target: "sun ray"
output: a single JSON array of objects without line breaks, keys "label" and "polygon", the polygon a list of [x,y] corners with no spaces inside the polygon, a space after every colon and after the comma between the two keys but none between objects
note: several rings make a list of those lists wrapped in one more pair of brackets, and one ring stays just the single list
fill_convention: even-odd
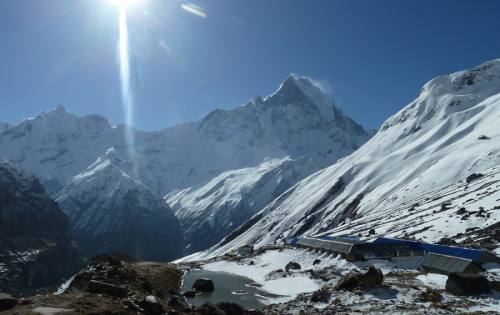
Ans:
[{"label": "sun ray", "polygon": [[119,9],[119,28],[118,51],[119,66],[120,74],[121,94],[125,120],[125,124],[124,128],[126,145],[128,149],[129,157],[134,162],[134,134],[132,126],[133,126],[133,95],[131,87],[130,66],[129,35],[128,28],[126,7],[121,5]]}]

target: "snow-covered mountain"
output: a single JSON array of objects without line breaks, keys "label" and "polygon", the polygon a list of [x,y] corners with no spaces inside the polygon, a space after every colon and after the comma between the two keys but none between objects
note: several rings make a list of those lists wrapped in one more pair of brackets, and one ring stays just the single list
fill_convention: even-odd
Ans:
[{"label": "snow-covered mountain", "polygon": [[84,172],[74,177],[71,183],[63,189],[57,201],[69,217],[72,227],[73,235],[80,246],[90,254],[95,254],[101,252],[126,252],[140,259],[167,260],[177,256],[182,252],[183,235],[179,222],[162,198],[134,177],[132,162],[128,163],[118,155],[115,149],[110,149]]},{"label": "snow-covered mountain", "polygon": [[[26,168],[38,176],[50,194],[57,197],[72,220],[77,239],[83,240],[80,230],[86,234],[107,228],[108,221],[96,222],[96,226],[86,227],[78,213],[93,213],[111,205],[104,191],[92,191],[93,185],[82,196],[82,183],[107,183],[111,185],[130,177],[128,184],[144,187],[161,196],[169,195],[167,203],[174,204],[176,212],[187,232],[188,240],[196,239],[198,244],[191,244],[190,250],[213,244],[255,213],[275,197],[301,179],[352,152],[370,138],[371,134],[342,113],[330,98],[312,80],[291,74],[273,94],[265,98],[257,97],[243,106],[230,110],[215,110],[199,121],[180,125],[153,132],[136,131],[124,125],[111,126],[105,118],[97,115],[79,117],[69,113],[61,106],[10,127],[0,134],[0,156]],[[104,170],[104,162],[111,147],[115,154],[133,162],[125,170],[114,161]],[[84,204],[77,206],[72,199],[86,198]],[[133,135],[133,142],[127,141],[125,134]],[[275,165],[270,160],[283,161]],[[211,193],[200,198],[210,188]],[[86,195],[95,196],[92,200]],[[206,236],[202,242],[200,236]],[[241,184],[233,184],[241,180]]]},{"label": "snow-covered mountain", "polygon": [[486,233],[491,233],[500,220],[500,127],[500,60],[492,60],[472,69],[438,77],[427,83],[414,101],[386,121],[375,136],[354,153],[340,160],[334,165],[312,175],[297,184],[272,202],[214,248],[195,257],[210,257],[249,243],[259,246],[281,241],[285,238],[298,235],[360,235],[365,238],[373,228],[377,235],[412,237],[429,241],[437,241],[442,238],[453,237],[460,240]]},{"label": "snow-covered mountain", "polygon": [[68,218],[59,207],[57,203],[47,195],[38,180],[26,171],[12,165],[0,159],[0,292],[10,292],[17,293],[56,284],[63,278],[73,274],[80,266],[80,256],[78,250],[73,246]]},{"label": "snow-covered mountain", "polygon": [[293,160],[287,158],[269,160],[256,167],[243,168],[238,170],[227,171],[201,185],[173,192],[166,197],[167,202],[174,210],[184,229],[188,246],[186,253],[190,253],[205,249],[215,244],[247,220],[263,207],[301,179],[310,174],[316,168],[311,160]]},{"label": "snow-covered mountain", "polygon": [[61,106],[53,110],[24,121],[0,134],[0,156],[24,167],[39,177],[53,196],[76,175],[84,171],[86,167],[113,146],[124,158],[133,151],[137,167],[137,173],[141,181],[156,192],[163,195],[174,189],[187,188],[211,179],[225,171],[260,165],[265,158],[302,157],[311,158],[319,167],[323,167],[352,152],[369,138],[367,132],[337,109],[329,98],[308,79],[293,75],[288,77],[276,92],[264,99],[258,97],[244,106],[231,110],[215,110],[199,121],[171,127],[157,132],[144,132],[132,130],[134,141],[132,148],[128,147],[125,138],[125,126],[111,126],[105,118],[97,115],[78,117],[65,111]]}]

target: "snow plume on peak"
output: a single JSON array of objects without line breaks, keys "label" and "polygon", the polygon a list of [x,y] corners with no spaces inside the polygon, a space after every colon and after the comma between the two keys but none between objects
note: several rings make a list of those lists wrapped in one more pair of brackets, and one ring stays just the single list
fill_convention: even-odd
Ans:
[{"label": "snow plume on peak", "polygon": [[316,105],[321,106],[332,106],[333,102],[327,94],[329,89],[326,84],[319,81],[304,76],[300,76],[296,74],[290,74],[280,86],[277,91],[266,98],[267,103],[276,104],[285,104],[301,102],[312,102]]},{"label": "snow plume on peak", "polygon": [[332,90],[331,87],[327,81],[315,79],[307,76],[303,76],[298,74],[293,73],[289,76],[295,79],[295,80],[303,90],[309,90],[311,85],[325,94],[332,94]]}]

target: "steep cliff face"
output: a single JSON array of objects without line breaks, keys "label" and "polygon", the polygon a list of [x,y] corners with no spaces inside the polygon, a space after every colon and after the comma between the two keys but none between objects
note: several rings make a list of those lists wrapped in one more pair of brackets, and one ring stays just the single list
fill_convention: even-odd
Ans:
[{"label": "steep cliff face", "polygon": [[81,248],[91,255],[101,252],[125,252],[137,259],[166,261],[180,256],[183,246],[183,234],[178,220],[165,202],[155,193],[134,177],[133,164],[127,162],[119,156],[114,149],[110,149],[83,173],[75,176],[70,184],[64,188],[57,201],[68,215],[71,223],[73,235]]},{"label": "steep cliff face", "polygon": [[73,244],[71,236],[68,218],[59,207],[57,203],[48,196],[37,179],[25,171],[15,167],[4,161],[0,161],[0,291],[4,291],[16,293],[34,290],[46,286],[54,285],[60,282],[62,278],[69,276],[79,268],[81,263],[79,252]]}]

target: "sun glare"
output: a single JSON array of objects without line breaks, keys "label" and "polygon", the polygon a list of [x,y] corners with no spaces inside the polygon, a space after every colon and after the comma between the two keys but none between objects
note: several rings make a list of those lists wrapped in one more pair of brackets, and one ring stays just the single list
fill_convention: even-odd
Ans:
[{"label": "sun glare", "polygon": [[143,1],[139,0],[108,0],[112,3],[118,5],[122,7],[128,7],[139,4]]}]

